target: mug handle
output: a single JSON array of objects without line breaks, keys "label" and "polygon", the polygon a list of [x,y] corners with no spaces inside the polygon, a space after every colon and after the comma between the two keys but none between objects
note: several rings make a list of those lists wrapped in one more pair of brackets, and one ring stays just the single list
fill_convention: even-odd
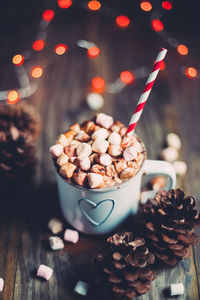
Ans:
[{"label": "mug handle", "polygon": [[[147,176],[156,175],[164,175],[169,177],[169,181],[168,184],[162,188],[166,190],[173,189],[174,189],[176,185],[176,175],[173,165],[165,161],[155,160],[147,160],[144,162],[143,171],[143,175],[149,175]],[[146,202],[148,198],[154,198],[156,191],[152,191],[154,190],[145,192],[142,193],[141,202],[144,203]]]}]

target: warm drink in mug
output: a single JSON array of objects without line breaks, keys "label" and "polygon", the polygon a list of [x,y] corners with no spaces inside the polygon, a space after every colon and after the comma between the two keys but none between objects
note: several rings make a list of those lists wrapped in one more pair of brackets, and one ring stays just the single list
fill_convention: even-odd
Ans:
[{"label": "warm drink in mug", "polygon": [[69,130],[59,136],[57,143],[50,148],[50,152],[53,158],[57,172],[57,178],[60,201],[62,211],[67,221],[74,227],[80,231],[91,234],[103,234],[112,231],[132,213],[136,213],[138,208],[138,203],[140,196],[142,174],[161,174],[168,175],[170,180],[168,188],[173,188],[175,185],[175,173],[171,165],[167,162],[146,160],[146,150],[144,144],[136,135],[126,136],[127,128],[119,121],[113,122],[113,117],[101,113],[96,116],[94,120],[86,121],[79,125],[78,123],[71,125]]}]

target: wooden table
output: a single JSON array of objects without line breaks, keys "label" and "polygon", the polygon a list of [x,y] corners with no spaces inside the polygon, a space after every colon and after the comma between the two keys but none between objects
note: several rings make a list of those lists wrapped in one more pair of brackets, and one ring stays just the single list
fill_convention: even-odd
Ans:
[{"label": "wooden table", "polygon": [[[78,244],[74,245],[66,244],[63,251],[53,252],[48,249],[48,236],[47,221],[54,216],[62,217],[59,207],[55,178],[55,174],[48,150],[58,134],[67,128],[70,123],[90,118],[95,114],[86,105],[85,99],[90,81],[95,76],[101,76],[108,82],[114,82],[122,70],[133,69],[146,65],[150,67],[161,45],[168,46],[149,28],[149,16],[143,14],[135,5],[132,12],[130,1],[125,4],[116,3],[116,7],[121,8],[123,13],[127,12],[129,16],[133,15],[133,26],[125,30],[114,27],[112,19],[97,13],[90,13],[75,5],[67,11],[58,11],[57,16],[49,27],[46,47],[42,52],[34,54],[25,66],[28,72],[33,65],[40,64],[45,68],[43,77],[38,82],[38,91],[28,99],[40,112],[43,124],[43,130],[37,145],[39,164],[35,182],[26,192],[18,191],[9,199],[6,195],[1,198],[0,221],[0,277],[5,278],[5,290],[0,295],[0,300],[48,300],[81,299],[81,297],[73,293],[73,287],[77,280],[90,281],[92,274],[91,264],[94,254],[104,245],[105,237],[93,237],[82,235]],[[183,144],[179,157],[188,163],[188,173],[183,179],[179,179],[177,186],[184,188],[186,194],[192,194],[199,201],[200,151],[199,138],[200,134],[199,117],[200,105],[199,96],[200,92],[199,80],[190,80],[181,73],[181,66],[196,62],[195,54],[188,59],[184,60],[178,56],[173,48],[169,48],[166,70],[160,73],[137,129],[147,148],[149,157],[155,159],[161,150],[164,138],[168,132],[177,132],[181,137]],[[40,1],[16,1],[11,6],[8,2],[1,10],[1,25],[4,29],[1,35],[1,73],[0,77],[1,89],[17,88],[17,82],[10,60],[12,55],[25,49],[30,49],[41,13],[44,8],[55,7],[55,0],[47,3]],[[200,245],[191,251],[191,258],[180,262],[176,267],[157,270],[157,279],[152,284],[152,290],[147,294],[139,298],[155,300],[169,299],[165,290],[171,283],[184,282],[185,294],[177,299],[199,300],[200,278]],[[145,83],[145,79],[139,79],[116,95],[105,93],[105,105],[102,110],[127,124]],[[198,51],[197,35],[193,29],[196,21],[192,17],[192,10],[187,11],[186,1],[182,1],[183,10],[180,14],[180,4],[172,15],[172,23],[166,18],[170,29],[174,28],[173,34],[184,41],[184,32],[191,33],[190,42],[194,41],[194,53]],[[88,59],[85,50],[75,47],[78,39],[86,39],[96,43],[102,51],[97,59]],[[54,268],[54,275],[50,281],[44,282],[35,277],[35,270],[42,263]],[[58,57],[53,51],[53,45],[65,41],[69,46],[68,54]],[[182,31],[180,31],[180,24],[188,12],[189,19],[189,27],[181,23]],[[85,297],[92,300],[97,299],[98,295]],[[109,2],[114,5],[115,0]]]}]

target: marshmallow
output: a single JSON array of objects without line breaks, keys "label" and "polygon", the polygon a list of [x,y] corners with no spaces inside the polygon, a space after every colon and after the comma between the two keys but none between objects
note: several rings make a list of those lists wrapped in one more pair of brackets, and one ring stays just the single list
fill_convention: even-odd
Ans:
[{"label": "marshmallow", "polygon": [[63,226],[62,222],[58,219],[56,218],[52,218],[48,223],[48,227],[53,234],[57,234],[63,230]]},{"label": "marshmallow", "polygon": [[121,137],[125,136],[127,131],[127,128],[125,127],[123,127],[121,128],[119,133]]},{"label": "marshmallow", "polygon": [[156,177],[151,179],[150,181],[150,185],[151,185],[153,190],[158,191],[163,188],[166,184],[166,178],[163,176],[158,176]]},{"label": "marshmallow", "polygon": [[80,159],[79,158],[77,159],[78,165],[82,171],[88,171],[90,169],[91,165],[91,163],[89,157],[85,157]]},{"label": "marshmallow", "polygon": [[75,135],[74,139],[79,141],[82,142],[86,142],[90,140],[90,137],[85,131],[81,130]]},{"label": "marshmallow", "polygon": [[95,188],[99,188],[103,187],[104,184],[103,177],[102,175],[95,173],[88,173],[87,177],[88,179],[89,186],[93,189]]},{"label": "marshmallow", "polygon": [[170,294],[171,296],[182,295],[184,294],[184,288],[183,283],[177,283],[175,284],[171,284],[170,287]]},{"label": "marshmallow", "polygon": [[136,161],[128,161],[127,164],[127,166],[131,168],[138,169],[139,167]]},{"label": "marshmallow", "polygon": [[78,231],[73,230],[69,229],[66,229],[64,233],[64,240],[69,242],[76,243],[77,243],[79,239],[79,235]]},{"label": "marshmallow", "polygon": [[70,144],[74,137],[76,133],[76,131],[72,130],[70,130],[66,132],[65,131],[64,135],[67,139],[69,143]]},{"label": "marshmallow", "polygon": [[72,140],[70,144],[71,145],[76,145],[78,148],[78,146],[81,142],[76,140]]},{"label": "marshmallow", "polygon": [[93,110],[97,110],[101,108],[104,104],[104,100],[103,96],[97,93],[89,93],[86,98],[86,102],[87,102],[89,108]]},{"label": "marshmallow", "polygon": [[187,170],[187,166],[185,162],[183,161],[174,161],[172,164],[174,168],[177,175],[183,176],[185,175]]},{"label": "marshmallow", "polygon": [[181,144],[182,144],[180,139],[178,135],[174,133],[169,133],[166,138],[167,144],[168,146],[177,150],[180,150],[181,146]]},{"label": "marshmallow", "polygon": [[129,168],[125,168],[124,171],[123,169],[120,175],[120,179],[123,180],[128,180],[134,176],[136,172],[135,169],[128,167]]},{"label": "marshmallow", "polygon": [[110,144],[116,145],[120,145],[121,143],[121,136],[116,132],[112,132],[109,137],[108,140]]},{"label": "marshmallow", "polygon": [[102,174],[100,175],[105,175],[105,167],[101,165],[97,164],[94,164],[91,168],[90,172],[91,171],[93,173]]},{"label": "marshmallow", "polygon": [[96,119],[96,123],[101,126],[108,129],[113,123],[113,118],[110,116],[103,113],[99,113],[98,115],[97,113]]},{"label": "marshmallow", "polygon": [[58,158],[63,151],[63,146],[60,144],[56,144],[52,146],[49,148],[50,153],[54,158]]},{"label": "marshmallow", "polygon": [[137,152],[134,146],[133,146],[126,148],[123,153],[123,156],[126,161],[130,161],[136,159],[137,155]]},{"label": "marshmallow", "polygon": [[85,132],[89,135],[91,135],[94,130],[95,126],[94,122],[92,121],[87,121],[86,123],[85,121],[84,127],[83,127]]},{"label": "marshmallow", "polygon": [[140,144],[137,140],[134,144],[134,147],[137,153],[142,152],[143,149],[142,148],[141,142]]},{"label": "marshmallow", "polygon": [[94,164],[99,155],[100,154],[94,153],[93,154],[89,156],[89,158],[91,162],[91,164]]},{"label": "marshmallow", "polygon": [[70,143],[70,142],[67,137],[63,134],[61,134],[58,139],[57,142],[58,143],[59,143],[64,147],[69,145]]},{"label": "marshmallow", "polygon": [[121,146],[119,145],[110,145],[108,151],[108,153],[112,156],[117,156],[121,155],[122,151]]},{"label": "marshmallow", "polygon": [[85,296],[87,295],[89,286],[88,284],[82,281],[78,281],[76,284],[75,289],[74,287],[74,292],[80,295]]},{"label": "marshmallow", "polygon": [[61,167],[59,171],[62,176],[66,178],[70,178],[72,177],[74,172],[76,168],[77,167],[73,164],[68,162],[68,163],[65,164],[61,166]]},{"label": "marshmallow", "polygon": [[114,123],[111,127],[110,129],[114,132],[115,132],[119,133],[120,129],[120,126]]},{"label": "marshmallow", "polygon": [[80,131],[80,125],[77,123],[75,123],[71,125],[70,128],[71,130],[77,133]]},{"label": "marshmallow", "polygon": [[74,173],[73,176],[74,181],[80,186],[84,186],[87,176],[87,173],[81,172],[76,172],[78,173]]},{"label": "marshmallow", "polygon": [[109,154],[105,153],[104,154],[100,154],[99,159],[98,159],[100,164],[104,166],[106,166],[111,165],[112,161],[112,158]]},{"label": "marshmallow", "polygon": [[115,168],[117,172],[117,173],[121,173],[121,171],[127,167],[127,165],[126,161],[122,158],[115,160],[114,163]]},{"label": "marshmallow", "polygon": [[63,153],[62,152],[57,160],[57,164],[60,166],[61,166],[67,163],[69,159],[69,157],[65,154]]},{"label": "marshmallow", "polygon": [[98,138],[99,139],[96,139],[92,145],[92,149],[93,151],[101,154],[106,152],[108,148],[109,144],[107,140],[102,139]]},{"label": "marshmallow", "polygon": [[2,278],[0,278],[0,292],[2,292],[4,287],[4,279]]},{"label": "marshmallow", "polygon": [[85,143],[82,143],[77,147],[76,151],[76,155],[77,153],[78,158],[82,158],[87,157],[92,153],[92,148],[89,144]]},{"label": "marshmallow", "polygon": [[69,157],[68,163],[69,162],[73,164],[76,158],[77,157]]},{"label": "marshmallow", "polygon": [[177,160],[178,156],[178,151],[176,149],[169,147],[164,149],[163,149],[161,153],[161,158],[169,162],[171,162]]},{"label": "marshmallow", "polygon": [[104,177],[103,175],[104,185],[105,186],[110,186],[114,185],[115,182],[112,178],[105,175]]},{"label": "marshmallow", "polygon": [[144,155],[142,153],[138,153],[136,159],[135,159],[137,163],[138,167],[141,166],[144,160]]},{"label": "marshmallow", "polygon": [[53,271],[51,268],[45,265],[41,264],[38,269],[37,272],[37,276],[44,278],[44,279],[48,280],[52,277]]},{"label": "marshmallow", "polygon": [[99,138],[100,139],[106,139],[108,136],[108,130],[105,129],[105,128],[101,128],[95,131],[94,132],[91,137],[94,141],[95,140]]},{"label": "marshmallow", "polygon": [[109,177],[115,177],[116,175],[116,171],[113,165],[112,164],[108,166],[106,166],[106,175]]},{"label": "marshmallow", "polygon": [[64,148],[64,153],[69,157],[74,157],[76,155],[76,151],[77,145],[73,144],[71,144],[65,147]]},{"label": "marshmallow", "polygon": [[50,238],[49,236],[49,241],[51,249],[54,250],[60,250],[64,248],[64,244],[62,239],[60,237],[56,236],[51,236]]},{"label": "marshmallow", "polygon": [[137,138],[133,135],[129,136],[127,136],[123,137],[122,142],[122,147],[125,148],[129,147],[134,145],[135,142],[137,142]]}]

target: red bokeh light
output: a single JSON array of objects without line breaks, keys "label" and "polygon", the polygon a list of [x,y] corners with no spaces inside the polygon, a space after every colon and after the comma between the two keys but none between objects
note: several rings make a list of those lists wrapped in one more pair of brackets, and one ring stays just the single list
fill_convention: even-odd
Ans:
[{"label": "red bokeh light", "polygon": [[189,78],[196,78],[197,76],[197,72],[196,68],[192,67],[189,67],[185,69],[185,75]]},{"label": "red bokeh light", "polygon": [[171,10],[172,9],[172,5],[170,1],[163,1],[162,3],[162,7],[166,10]]},{"label": "red bokeh light", "polygon": [[152,29],[157,32],[159,32],[163,30],[164,28],[164,26],[162,22],[158,19],[154,19],[153,21],[152,19],[151,26],[152,24]]},{"label": "red bokeh light", "polygon": [[55,14],[53,10],[49,9],[48,9],[44,11],[42,16],[44,21],[49,22],[53,20]]},{"label": "red bokeh light", "polygon": [[161,72],[163,70],[164,70],[166,66],[164,61],[162,61],[160,67]]},{"label": "red bokeh light", "polygon": [[13,56],[12,60],[13,64],[17,65],[15,66],[19,66],[23,65],[24,61],[24,56],[20,54],[17,54]]},{"label": "red bokeh light", "polygon": [[7,96],[7,102],[10,104],[14,104],[16,103],[20,100],[20,96],[17,90],[13,90],[9,91],[9,92]]},{"label": "red bokeh light", "polygon": [[188,50],[187,46],[186,46],[182,44],[181,44],[177,46],[177,50],[180,55],[187,55],[188,54]]},{"label": "red bokeh light", "polygon": [[57,44],[54,49],[55,53],[59,55],[63,55],[68,49],[68,47],[64,44]]},{"label": "red bokeh light", "polygon": [[120,77],[121,81],[125,83],[125,84],[129,84],[134,81],[134,76],[132,72],[128,71],[122,71],[120,75]]},{"label": "red bokeh light", "polygon": [[95,11],[100,9],[101,5],[101,3],[99,1],[93,0],[88,3],[88,8],[91,10]]},{"label": "red bokeh light", "polygon": [[92,87],[92,91],[99,93],[102,93],[104,91],[105,87],[105,82],[103,78],[99,77],[94,77],[96,78],[93,78],[91,83]]},{"label": "red bokeh light", "polygon": [[121,15],[116,18],[116,22],[118,26],[123,28],[128,26],[130,24],[130,20],[127,16],[123,15]]},{"label": "red bokeh light", "polygon": [[70,7],[72,4],[72,0],[58,0],[57,2],[59,7],[62,9],[66,9]]},{"label": "red bokeh light", "polygon": [[43,40],[37,40],[33,43],[32,48],[36,51],[40,51],[44,48],[45,44],[45,41]]},{"label": "red bokeh light", "polygon": [[152,10],[152,6],[151,2],[147,1],[142,1],[140,4],[140,6],[142,10],[147,12]]},{"label": "red bokeh light", "polygon": [[37,78],[36,79],[41,77],[43,73],[43,71],[42,67],[38,66],[34,66],[31,70],[31,75],[33,78]]},{"label": "red bokeh light", "polygon": [[100,52],[100,49],[98,47],[94,46],[95,47],[90,47],[88,50],[88,56],[92,58],[94,58],[98,56]]}]

